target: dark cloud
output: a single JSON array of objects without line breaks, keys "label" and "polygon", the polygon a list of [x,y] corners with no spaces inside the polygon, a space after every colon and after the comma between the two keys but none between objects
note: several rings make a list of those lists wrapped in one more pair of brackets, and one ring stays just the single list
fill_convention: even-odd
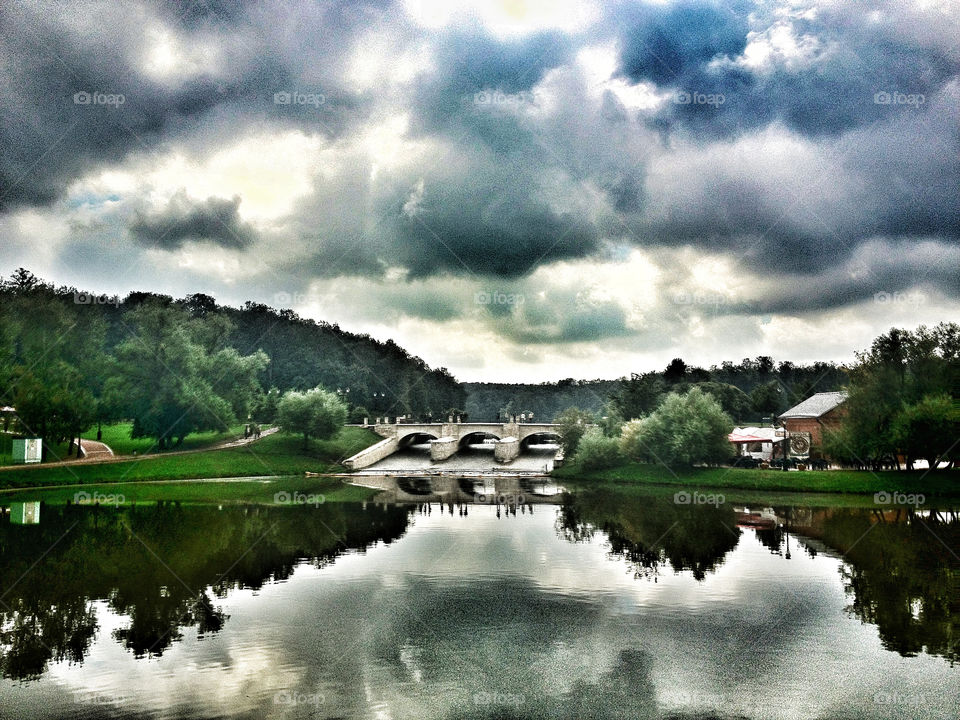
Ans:
[{"label": "dark cloud", "polygon": [[[765,3],[746,1],[723,3],[685,1],[677,4],[630,6],[615,16],[623,25],[619,73],[634,82],[649,81],[674,93],[674,102],[667,103],[649,119],[654,126],[669,129],[687,128],[709,136],[729,136],[776,121],[809,136],[832,135],[889,117],[889,106],[875,100],[879,92],[930,96],[960,72],[957,55],[926,40],[907,38],[899,24],[912,21],[899,17],[895,6],[882,2],[875,11],[879,18],[866,23],[863,15],[868,9],[845,4],[840,9],[819,8],[815,16],[794,17],[788,24]],[[752,68],[736,61],[746,48],[750,31],[761,34],[778,26],[814,43],[807,58],[773,58],[769,68]],[[711,96],[722,96],[722,103],[696,100]]]},{"label": "dark cloud", "polygon": [[457,30],[447,34],[437,46],[436,72],[422,77],[413,91],[415,131],[429,133],[453,126],[459,131],[471,129],[493,147],[513,146],[517,134],[504,131],[501,114],[477,111],[502,103],[522,103],[536,101],[530,92],[548,70],[569,61],[575,48],[572,38],[555,32],[541,32],[527,38],[512,40],[498,40],[477,27],[469,31]]},{"label": "dark cloud", "polygon": [[238,211],[241,200],[237,195],[231,200],[211,197],[202,202],[194,202],[188,199],[184,192],[175,195],[161,212],[149,214],[138,213],[130,228],[132,235],[142,244],[169,250],[181,247],[185,242],[208,241],[226,248],[244,248],[253,242],[255,234],[250,225],[242,221]]},{"label": "dark cloud", "polygon": [[[176,11],[172,5],[148,3],[91,6],[83,3],[13,3],[0,7],[0,63],[5,68],[0,107],[5,122],[0,126],[0,212],[19,204],[49,204],[62,195],[71,181],[95,169],[119,162],[129,154],[157,152],[174,140],[189,141],[191,133],[204,134],[204,122],[216,128],[224,116],[231,118],[234,129],[268,123],[279,129],[294,127],[333,138],[340,135],[365,111],[363,97],[345,87],[340,76],[346,52],[359,32],[387,16],[387,10],[371,4],[340,3],[312,11],[273,6],[279,15],[269,16],[269,8],[217,3],[195,3]],[[151,75],[144,52],[148,31],[163,31],[172,26],[176,41],[187,50],[208,45],[217,50],[218,60],[205,59],[201,71],[185,79],[174,74],[168,81]],[[323,96],[322,105],[274,103],[275,93],[298,92]],[[210,147],[210,138],[205,136],[198,146]],[[299,28],[288,33],[291,22]]]},{"label": "dark cloud", "polygon": [[[384,277],[395,271],[411,284],[471,278],[470,287],[513,288],[544,264],[581,258],[610,263],[610,248],[640,247],[673,263],[680,247],[722,256],[738,275],[783,279],[742,305],[728,303],[717,314],[819,312],[920,285],[954,298],[959,295],[955,260],[960,241],[960,57],[951,18],[888,0],[818,5],[815,15],[792,3],[696,0],[605,4],[598,22],[577,32],[541,31],[501,38],[480,24],[424,29],[405,16],[402,3],[362,2],[237,4],[217,1],[182,5],[148,2],[115,5],[13,2],[0,5],[0,90],[0,216],[15,228],[17,204],[54,205],[48,212],[68,214],[71,236],[61,244],[73,264],[107,246],[115,256],[203,241],[242,251],[257,237],[282,249],[269,262],[294,287],[308,287],[315,278],[364,277],[379,299],[369,305],[440,323],[477,310],[469,301],[446,302],[449,287],[417,297],[393,297]],[[239,197],[192,200],[180,192],[162,210],[144,211],[150,178],[137,175],[133,191],[117,200],[62,198],[72,183],[100,169],[150,167],[175,152],[190,156],[202,173],[204,157],[241,139],[293,130],[313,136],[321,150],[312,184],[289,213],[254,227],[240,220]],[[582,304],[572,295],[550,304],[497,305],[484,308],[504,335],[519,343],[569,343],[633,336],[619,303]],[[161,76],[144,64],[147,30],[169,30],[180,49],[211,48],[211,59],[190,73]],[[650,107],[619,91],[644,85],[657,94],[724,95],[722,104],[670,101]],[[617,47],[613,78],[586,78],[581,50]],[[798,44],[752,65],[743,56],[748,44],[770,40],[778,31]],[[275,104],[273,95],[286,92],[323,94],[322,104]],[[380,127],[402,117],[406,125],[399,142],[378,140]],[[77,92],[123,97],[123,103],[74,103]],[[354,81],[354,58],[369,60],[374,80]],[[923,96],[923,103],[885,102],[877,93]],[[400,55],[423,61],[413,73],[401,73]]]},{"label": "dark cloud", "polygon": [[723,3],[685,1],[660,5],[635,5],[626,10],[628,25],[621,54],[621,72],[635,81],[650,80],[659,85],[674,86],[691,73],[697,72],[715,58],[740,54],[746,46],[748,26],[747,14],[752,8],[748,2]]}]

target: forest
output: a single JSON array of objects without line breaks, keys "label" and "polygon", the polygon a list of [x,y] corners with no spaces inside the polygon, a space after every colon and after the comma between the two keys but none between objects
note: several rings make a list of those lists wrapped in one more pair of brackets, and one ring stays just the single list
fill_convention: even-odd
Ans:
[{"label": "forest", "polygon": [[357,423],[367,416],[461,412],[466,400],[464,389],[445,368],[432,368],[391,341],[383,342],[343,330],[339,326],[299,317],[295,312],[247,302],[240,308],[223,307],[208,295],[194,294],[182,299],[136,291],[121,299],[99,296],[71,287],[56,287],[22,268],[0,281],[0,405],[13,407],[25,431],[48,442],[64,442],[93,426],[132,418],[134,436],[155,438],[160,449],[180,443],[185,435],[205,430],[221,430],[251,417],[271,421],[282,392],[322,386],[337,393],[351,411],[350,419]]}]

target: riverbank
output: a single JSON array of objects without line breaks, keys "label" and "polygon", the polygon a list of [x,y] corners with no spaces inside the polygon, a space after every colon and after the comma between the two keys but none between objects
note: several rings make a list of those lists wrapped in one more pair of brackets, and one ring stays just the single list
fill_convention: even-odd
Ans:
[{"label": "riverbank", "polygon": [[344,427],[336,436],[326,441],[311,441],[305,450],[301,438],[282,434],[270,435],[246,446],[169,455],[152,455],[126,461],[48,466],[24,466],[0,472],[0,490],[26,487],[211,478],[302,475],[306,472],[329,473],[343,471],[340,461],[381,439],[370,431],[355,427]]},{"label": "riverbank", "polygon": [[300,476],[253,477],[176,481],[147,481],[69,485],[53,488],[23,488],[11,491],[0,492],[0,504],[7,505],[13,502],[41,501],[47,504],[62,505],[69,503],[92,505],[97,504],[106,508],[163,502],[183,504],[213,504],[310,505],[314,506],[337,502],[355,502],[368,500],[376,494],[376,490],[349,484],[340,479],[331,477],[316,478]]},{"label": "riverbank", "polygon": [[551,472],[552,477],[565,483],[620,486],[671,486],[698,490],[727,489],[821,493],[846,493],[871,494],[880,492],[921,493],[929,497],[960,497],[960,471],[883,471],[879,472],[846,470],[808,471],[783,471],[739,468],[691,468],[670,470],[658,465],[628,464],[603,470],[584,471],[575,461]]}]

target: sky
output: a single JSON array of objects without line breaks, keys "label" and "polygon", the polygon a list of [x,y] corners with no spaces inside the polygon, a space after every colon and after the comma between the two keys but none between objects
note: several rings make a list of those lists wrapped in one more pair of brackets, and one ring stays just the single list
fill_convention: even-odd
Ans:
[{"label": "sky", "polygon": [[613,377],[663,367],[675,356],[702,366],[764,354],[797,362],[848,361],[890,326],[911,327],[960,318],[960,3],[956,0],[651,0],[630,2],[577,0],[409,0],[393,2],[90,2],[9,0],[0,6],[0,276],[22,266],[51,281],[121,297],[135,288],[170,294],[209,293],[226,305],[257,301],[395,342],[463,380],[520,381]]}]

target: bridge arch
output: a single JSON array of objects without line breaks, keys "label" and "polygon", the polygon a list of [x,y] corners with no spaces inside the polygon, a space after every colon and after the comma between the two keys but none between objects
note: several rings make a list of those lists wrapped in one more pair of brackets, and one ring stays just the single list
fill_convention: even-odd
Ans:
[{"label": "bridge arch", "polygon": [[560,444],[561,438],[558,433],[551,431],[536,431],[524,436],[520,442],[521,448],[525,449],[533,444],[538,444],[553,443]]},{"label": "bridge arch", "polygon": [[474,444],[478,444],[484,440],[491,439],[498,440],[502,439],[498,435],[486,431],[479,430],[475,431],[469,432],[460,437],[458,443],[458,447],[462,448]]},{"label": "bridge arch", "polygon": [[412,445],[425,443],[439,438],[436,435],[418,430],[414,430],[398,437],[398,447],[402,448],[406,448]]}]

